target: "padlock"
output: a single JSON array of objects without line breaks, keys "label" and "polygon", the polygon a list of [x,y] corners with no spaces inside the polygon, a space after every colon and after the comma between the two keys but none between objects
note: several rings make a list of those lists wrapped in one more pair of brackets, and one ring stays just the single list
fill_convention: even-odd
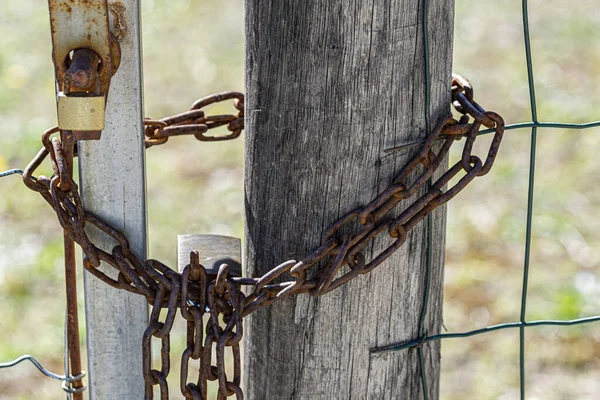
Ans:
[{"label": "padlock", "polygon": [[185,266],[190,263],[190,251],[198,251],[200,263],[206,270],[207,276],[216,276],[222,263],[229,265],[229,272],[230,276],[241,277],[241,242],[239,238],[218,235],[196,234],[185,234],[183,235],[178,235],[178,268],[181,273]]},{"label": "padlock", "polygon": [[70,92],[70,83],[65,78],[64,91],[59,92],[57,104],[58,124],[59,129],[73,131],[101,131],[104,129],[105,111],[105,97],[101,92],[100,79],[96,76],[96,87],[94,93],[81,93]]}]

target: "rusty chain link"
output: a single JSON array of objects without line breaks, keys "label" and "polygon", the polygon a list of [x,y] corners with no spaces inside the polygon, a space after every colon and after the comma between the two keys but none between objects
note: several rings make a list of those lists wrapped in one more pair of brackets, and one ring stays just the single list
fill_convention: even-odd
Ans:
[{"label": "rusty chain link", "polygon": [[[180,274],[155,259],[139,260],[130,250],[127,237],[83,208],[77,185],[70,174],[65,155],[68,144],[53,135],[59,132],[57,128],[48,129],[42,136],[43,147],[23,172],[24,185],[40,194],[56,212],[59,222],[69,237],[84,250],[84,268],[110,286],[143,295],[152,306],[150,320],[142,341],[145,399],[153,399],[154,386],[158,386],[161,399],[169,399],[167,379],[170,369],[170,334],[178,309],[187,323],[187,346],[181,357],[180,391],[186,399],[207,399],[207,381],[218,381],[218,400],[233,396],[242,400],[240,353],[240,344],[243,334],[243,318],[256,310],[292,295],[304,293],[320,296],[377,267],[405,243],[409,231],[435,209],[449,201],[475,178],[486,174],[493,165],[504,131],[504,121],[498,114],[484,109],[473,100],[473,88],[463,76],[453,75],[452,88],[452,102],[456,110],[463,115],[459,119],[447,118],[430,132],[417,155],[395,177],[389,187],[366,205],[350,212],[332,225],[325,233],[319,246],[301,261],[289,260],[274,268],[262,277],[250,278],[230,276],[229,267],[223,263],[216,276],[207,275],[196,252],[190,253],[190,262]],[[201,141],[231,140],[240,136],[244,122],[244,96],[237,92],[224,92],[198,100],[187,112],[159,120],[145,120],[146,147],[164,144],[171,136],[190,135]],[[447,155],[453,143],[466,136],[461,159],[436,180],[427,186]],[[86,224],[97,227],[115,240],[116,245],[110,253],[98,248],[85,233]],[[487,155],[482,158],[473,154],[473,144],[482,125],[496,131]],[[380,234],[392,238],[387,248],[369,261],[362,250]],[[203,109],[208,105],[229,100],[234,100],[235,114],[207,116]],[[393,213],[400,202],[413,196],[423,187],[428,187],[427,191],[401,212]],[[49,155],[53,171],[52,177],[32,175]],[[152,339],[160,341],[161,350],[160,365],[154,367],[152,361]],[[191,359],[198,362],[199,377],[197,382],[187,382]],[[225,353],[229,347],[233,357],[233,377],[228,377],[225,371]],[[227,125],[228,135],[208,136],[208,130]],[[113,276],[98,270],[101,260],[115,268]],[[285,274],[292,276],[291,281],[275,282]],[[439,150],[433,152],[434,141],[443,140]],[[462,172],[462,176],[449,188],[443,189]],[[241,286],[248,286],[247,294],[242,293]],[[207,313],[209,321],[203,326],[203,318]],[[161,321],[161,309],[168,311]],[[352,234],[346,227],[355,227]]]},{"label": "rusty chain link", "polygon": [[[230,91],[216,94],[200,99],[194,103],[189,111],[159,120],[145,119],[146,148],[166,143],[171,136],[192,135],[199,141],[216,141],[231,140],[239,137],[243,129],[244,123],[244,97],[242,93]],[[212,104],[225,101],[230,99],[234,99],[234,106],[238,112],[237,114],[206,116],[203,108]],[[209,130],[226,125],[230,133],[226,135],[218,136],[207,136],[206,134]]]}]

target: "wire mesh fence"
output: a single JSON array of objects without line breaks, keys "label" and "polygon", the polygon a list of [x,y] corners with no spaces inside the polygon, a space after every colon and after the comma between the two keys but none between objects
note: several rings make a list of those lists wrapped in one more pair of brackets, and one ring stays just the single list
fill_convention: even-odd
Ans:
[{"label": "wire mesh fence", "polygon": [[[427,383],[423,359],[423,343],[448,339],[465,338],[506,329],[519,329],[519,388],[521,400],[526,398],[526,381],[525,370],[526,358],[525,333],[526,328],[544,326],[552,326],[565,327],[584,324],[588,324],[600,321],[600,315],[567,320],[527,320],[527,298],[530,274],[534,204],[534,187],[535,187],[538,128],[567,129],[575,129],[579,130],[592,128],[600,126],[600,121],[594,121],[583,123],[555,122],[539,121],[534,75],[534,71],[529,22],[528,0],[522,0],[521,5],[522,26],[524,38],[524,48],[527,71],[528,89],[531,117],[531,122],[515,123],[506,125],[505,130],[530,129],[530,148],[527,193],[527,202],[525,248],[520,306],[520,321],[502,323],[468,331],[428,335],[424,332],[423,323],[427,310],[429,291],[429,274],[427,275],[426,288],[423,295],[423,306],[420,322],[420,337],[410,341],[372,349],[373,353],[408,350],[417,350],[424,398],[428,397]],[[429,102],[429,94],[430,76],[428,68],[429,64],[429,57],[427,17],[428,1],[424,0],[422,23],[424,42],[423,54],[427,68],[425,72],[425,98],[428,106]],[[428,242],[429,250],[427,260],[427,272],[431,271],[432,228],[431,221],[431,216],[427,219],[428,229]],[[481,131],[481,135],[490,133],[494,130]],[[429,116],[424,116],[427,126]]]},{"label": "wire mesh fence", "polygon": [[[566,327],[576,325],[587,324],[600,321],[600,316],[561,320],[527,320],[526,315],[531,260],[534,201],[534,186],[536,175],[536,153],[538,146],[538,129],[544,128],[557,129],[587,129],[600,126],[600,121],[581,123],[554,122],[540,121],[538,118],[534,77],[533,57],[531,47],[531,36],[529,30],[528,1],[522,0],[522,23],[524,35],[524,46],[527,71],[531,117],[531,121],[507,125],[505,130],[529,130],[531,146],[530,152],[527,194],[527,210],[525,244],[525,254],[523,262],[523,269],[520,317],[518,321],[488,326],[483,328],[461,332],[428,335],[424,328],[424,320],[428,310],[427,304],[429,295],[427,289],[423,295],[423,306],[421,311],[420,336],[411,341],[373,350],[374,352],[387,351],[417,351],[421,370],[422,385],[425,389],[428,384],[424,371],[424,357],[422,344],[434,341],[456,338],[466,338],[500,330],[513,329],[518,329],[520,338],[519,345],[519,358],[520,372],[519,387],[521,398],[525,398],[526,392],[526,386],[525,365],[527,358],[525,343],[525,336],[526,328],[541,326],[551,326]],[[427,0],[423,0],[422,27],[424,38],[424,55],[427,67],[429,63],[427,32],[429,28],[427,22]],[[426,74],[425,93],[426,102],[429,103],[429,70]],[[427,222],[429,229],[428,242],[431,250],[431,217]],[[427,255],[427,270],[431,271],[431,253]],[[10,174],[19,173],[19,170],[12,170],[0,175],[0,177]],[[429,128],[429,115],[424,115],[428,130]],[[423,395],[427,398],[427,390],[423,390]]]}]

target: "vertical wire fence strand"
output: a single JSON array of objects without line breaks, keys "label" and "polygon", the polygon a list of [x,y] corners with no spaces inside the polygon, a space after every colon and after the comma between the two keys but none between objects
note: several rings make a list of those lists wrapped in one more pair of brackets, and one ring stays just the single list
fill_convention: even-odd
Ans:
[{"label": "vertical wire fence strand", "polygon": [[[372,354],[416,348],[419,352],[419,361],[422,368],[424,364],[421,349],[423,344],[428,342],[454,338],[465,338],[506,329],[519,329],[520,337],[520,353],[519,357],[520,373],[520,391],[521,399],[525,399],[525,329],[530,327],[545,326],[553,326],[566,327],[600,322],[600,315],[570,320],[546,320],[526,321],[527,297],[531,254],[534,198],[535,168],[537,144],[537,128],[584,130],[600,126],[600,121],[596,120],[584,123],[538,121],[530,38],[528,8],[528,0],[522,0],[522,17],[531,115],[533,121],[508,124],[504,129],[509,130],[530,129],[530,165],[528,175],[526,233],[520,316],[520,322],[509,322],[468,331],[436,334],[425,336],[424,330],[419,330],[419,336],[412,340],[371,349]],[[429,93],[428,53],[426,7],[428,1],[424,0],[423,19],[423,29],[426,73],[425,80],[425,100],[427,104]],[[423,323],[427,310],[427,303],[429,292],[429,276],[427,276],[425,296],[421,316],[420,328],[424,327]],[[417,145],[423,142],[413,142],[386,151],[392,151]],[[427,271],[428,275],[431,267],[431,253],[428,252]],[[479,135],[495,132],[493,129],[479,131]],[[425,377],[422,370],[422,387],[426,388]],[[428,244],[431,251],[431,236],[428,236]],[[428,234],[431,235],[431,228],[428,221]],[[427,112],[425,116],[427,126],[429,116]]]},{"label": "vertical wire fence strand", "polygon": [[[63,359],[64,375],[65,377],[69,376],[70,369],[69,364],[69,347],[67,341],[68,329],[68,312],[65,304],[65,311],[64,320],[63,327],[64,325],[63,334]],[[71,400],[72,398],[71,394],[67,391],[65,391],[65,400]]]},{"label": "vertical wire fence strand", "polygon": [[[526,317],[527,296],[531,251],[532,224],[534,187],[537,129],[534,125],[531,129],[530,160],[528,188],[527,211],[525,249],[521,303],[520,318],[520,323],[526,323]],[[531,50],[528,11],[528,0],[522,0],[522,14],[525,50],[531,113],[533,124],[538,122]],[[525,400],[525,326],[519,327],[519,354],[520,384],[520,399]]]},{"label": "vertical wire fence strand", "polygon": [[[430,128],[430,75],[429,52],[428,19],[428,0],[423,0],[421,18],[423,41],[424,82],[424,110],[425,132],[429,132]],[[433,222],[431,214],[427,215],[427,245],[426,262],[425,281],[422,307],[419,320],[419,337],[425,337],[425,321],[427,314],[428,305],[431,280],[431,274],[433,254],[432,248],[433,244]],[[428,388],[423,351],[423,346],[417,348],[419,364],[421,383],[424,400],[428,400]],[[431,186],[431,178],[427,184]]]},{"label": "vertical wire fence strand", "polygon": [[[554,320],[526,321],[528,287],[532,242],[534,191],[537,144],[537,128],[586,129],[600,126],[600,120],[581,124],[561,122],[542,122],[538,121],[529,25],[528,0],[522,0],[522,17],[531,117],[533,121],[510,124],[505,127],[505,130],[530,129],[530,155],[528,177],[526,227],[520,315],[520,321],[496,325],[465,332],[435,334],[431,336],[426,336],[425,321],[427,316],[433,263],[433,221],[430,214],[427,218],[427,242],[425,281],[422,306],[420,313],[418,337],[409,342],[391,345],[370,350],[374,353],[417,348],[423,399],[428,400],[428,389],[423,348],[424,343],[452,338],[464,338],[505,329],[519,329],[520,398],[525,400],[525,329],[529,327],[542,326],[568,326],[600,322],[600,316],[568,320]],[[420,14],[423,39],[424,73],[424,110],[425,131],[430,132],[430,93],[431,87],[428,24],[428,0],[423,0]],[[0,364],[0,368],[7,368],[17,364],[24,359],[30,360],[45,375],[55,379],[71,382],[74,378],[69,376],[66,368],[64,376],[56,375],[47,371],[30,356],[26,355],[10,363]],[[7,171],[0,171],[0,178],[24,172],[19,169],[12,169]],[[479,134],[492,133],[494,129],[481,130]],[[68,368],[68,352],[65,348],[65,364]],[[402,146],[406,147],[422,143],[421,141]],[[67,393],[67,400],[71,396]]]}]

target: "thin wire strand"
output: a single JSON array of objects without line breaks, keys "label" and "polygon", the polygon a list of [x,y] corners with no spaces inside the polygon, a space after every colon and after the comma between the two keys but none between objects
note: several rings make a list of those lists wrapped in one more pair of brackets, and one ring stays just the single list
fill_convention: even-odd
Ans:
[{"label": "thin wire strand", "polygon": [[[417,347],[424,399],[428,397],[426,376],[424,371],[423,344],[428,342],[450,338],[463,338],[505,329],[519,328],[520,342],[519,362],[520,368],[520,393],[521,399],[525,399],[525,328],[536,326],[569,326],[596,322],[600,321],[600,316],[568,320],[552,320],[526,321],[527,297],[531,254],[535,177],[535,167],[537,144],[537,128],[584,130],[600,126],[600,121],[582,123],[542,122],[538,121],[531,49],[527,0],[522,0],[522,14],[529,94],[532,121],[506,125],[504,130],[513,130],[531,128],[530,161],[528,190],[525,250],[521,300],[520,321],[490,326],[480,329],[459,333],[445,333],[424,337],[424,323],[427,313],[430,285],[430,275],[433,261],[432,246],[432,235],[433,229],[431,215],[427,218],[427,265],[424,296],[419,325],[419,337],[413,341],[371,349],[371,353],[378,353],[402,350]],[[429,127],[430,88],[429,58],[427,16],[427,0],[423,0],[422,22],[424,43],[425,80],[425,121],[427,132]],[[424,143],[421,141],[386,149],[384,153],[390,153]],[[479,131],[478,135],[493,133],[495,129],[488,129]]]},{"label": "thin wire strand", "polygon": [[[63,339],[63,357],[64,375],[67,376],[69,375],[69,352],[67,334],[68,336],[68,312],[65,306],[64,322]],[[66,400],[72,400],[72,394],[68,391],[64,390]]]},{"label": "thin wire strand", "polygon": [[[430,132],[430,107],[431,103],[430,99],[431,95],[430,69],[429,50],[428,15],[428,0],[423,0],[421,17],[422,21],[423,49],[424,75],[424,110],[425,132]],[[419,321],[419,337],[425,336],[425,322],[428,307],[431,278],[430,279],[432,265],[433,230],[432,217],[430,213],[427,217],[427,223],[426,227],[427,233],[427,242],[426,265],[423,300]],[[428,400],[428,386],[423,351],[423,347],[419,346],[417,350],[418,354],[419,366],[422,391],[424,400]],[[431,186],[431,179],[429,179],[428,186]]]},{"label": "thin wire strand", "polygon": [[19,174],[21,175],[23,174],[23,170],[19,169],[11,169],[6,171],[0,172],[0,178],[8,176],[15,174]]},{"label": "thin wire strand", "polygon": [[85,371],[76,376],[70,376],[54,374],[43,367],[33,356],[27,354],[23,355],[12,361],[4,363],[0,363],[0,369],[10,368],[15,366],[24,361],[29,361],[42,373],[46,376],[58,380],[68,382],[72,382],[76,380],[80,379],[85,376]]},{"label": "thin wire strand", "polygon": [[[526,317],[527,298],[529,275],[531,253],[532,231],[534,199],[535,166],[536,156],[537,127],[533,126],[531,130],[530,159],[528,190],[525,249],[523,276],[521,301],[520,320],[521,323],[525,323]],[[528,12],[528,0],[522,0],[522,14],[527,72],[531,113],[532,121],[537,124],[537,109],[531,49],[529,25]],[[521,400],[525,400],[525,327],[521,326],[519,330],[519,348],[520,384],[520,396]]]},{"label": "thin wire strand", "polygon": [[474,330],[465,332],[451,333],[444,333],[430,336],[420,339],[418,339],[407,342],[374,348],[370,350],[373,354],[403,350],[416,347],[423,343],[445,339],[464,338],[506,329],[525,328],[540,326],[571,326],[596,322],[600,322],[600,315],[590,317],[568,320],[541,320],[525,322],[514,322],[488,326],[484,328]]},{"label": "thin wire strand", "polygon": [[[543,122],[526,122],[510,124],[505,126],[504,131],[528,128],[542,128],[580,130],[588,129],[596,127],[600,127],[600,121],[592,121],[594,122],[580,123]],[[425,140],[421,140],[389,148],[384,150],[384,153],[391,153],[413,147],[421,144],[425,142]],[[486,129],[478,132],[477,136],[484,135],[497,132],[494,129]],[[435,140],[440,140],[445,139],[445,135],[441,135]]]},{"label": "thin wire strand", "polygon": [[[542,320],[526,322],[527,297],[531,252],[536,149],[537,141],[537,128],[570,129],[582,130],[600,126],[600,120],[584,123],[538,122],[530,38],[527,0],[522,0],[522,13],[527,71],[532,121],[506,125],[504,130],[531,129],[531,139],[526,228],[525,250],[520,317],[520,321],[496,325],[465,332],[439,334],[425,337],[425,322],[427,315],[430,294],[431,274],[433,263],[433,220],[431,214],[427,218],[427,244],[425,282],[422,307],[419,322],[419,338],[409,342],[371,349],[371,353],[379,353],[402,350],[417,347],[420,370],[420,375],[424,399],[428,400],[428,388],[422,343],[453,338],[464,338],[501,330],[518,328],[520,336],[520,391],[521,399],[525,399],[525,328],[537,326],[570,326],[600,321],[600,316],[568,320]],[[428,23],[428,0],[423,0],[422,20],[424,67],[424,109],[425,131],[430,132],[430,98],[431,94]],[[50,378],[70,383],[85,376],[85,371],[74,377],[68,375],[68,359],[65,365],[65,375],[57,375],[47,370],[31,355],[24,355],[8,363],[0,363],[0,369],[13,367],[22,362],[28,360],[41,372]],[[420,141],[384,150],[388,153],[412,147],[424,142]],[[0,173],[0,178],[16,174],[23,175],[23,170],[12,169]],[[479,131],[478,136],[495,132],[494,128]],[[67,392],[67,398],[71,397]]]},{"label": "thin wire strand", "polygon": [[[573,123],[551,122],[545,122],[533,121],[531,122],[518,123],[510,124],[505,126],[505,130],[519,129],[524,128],[551,128],[568,129],[572,129],[579,130],[592,128],[600,126],[600,121],[595,121],[584,123]],[[479,132],[479,134],[488,134],[496,131],[493,129],[487,129]]]}]

